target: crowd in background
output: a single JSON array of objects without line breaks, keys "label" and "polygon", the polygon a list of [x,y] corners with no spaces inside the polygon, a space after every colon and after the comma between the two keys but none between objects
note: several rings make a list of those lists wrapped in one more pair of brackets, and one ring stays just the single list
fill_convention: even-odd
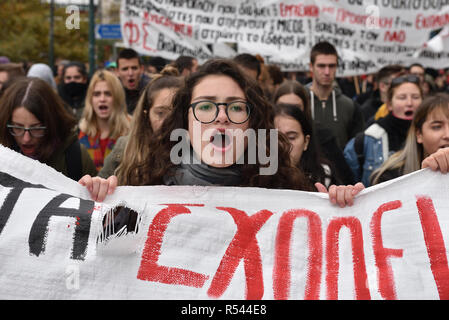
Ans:
[{"label": "crowd in background", "polygon": [[[7,57],[0,57],[0,143],[18,152],[47,164],[65,175],[87,186],[93,195],[113,192],[115,185],[134,185],[165,184],[255,186],[329,192],[338,198],[342,192],[345,200],[333,199],[340,204],[351,203],[352,197],[344,194],[348,190],[358,192],[357,185],[370,186],[428,166],[443,172],[447,170],[440,155],[449,147],[449,68],[437,70],[424,67],[418,63],[406,66],[398,65],[383,66],[376,74],[337,78],[338,54],[335,48],[327,42],[320,42],[311,49],[310,70],[303,72],[282,72],[279,66],[266,64],[260,55],[240,54],[231,59],[212,59],[200,65],[195,57],[181,56],[173,62],[153,56],[147,62],[133,49],[122,49],[115,61],[107,62],[90,77],[85,63],[59,59],[54,71],[44,63],[29,64],[19,63]],[[233,159],[232,166],[216,166],[211,159],[201,158],[197,166],[169,163],[174,142],[170,142],[170,135],[177,127],[189,130],[192,120],[204,126],[220,122],[225,128],[279,129],[278,172],[271,176],[262,176],[255,171],[265,164],[235,166],[238,159]],[[209,138],[216,150],[225,149],[229,143],[223,129]],[[190,158],[201,153],[192,141]],[[339,186],[352,186],[345,191],[339,191]]]}]

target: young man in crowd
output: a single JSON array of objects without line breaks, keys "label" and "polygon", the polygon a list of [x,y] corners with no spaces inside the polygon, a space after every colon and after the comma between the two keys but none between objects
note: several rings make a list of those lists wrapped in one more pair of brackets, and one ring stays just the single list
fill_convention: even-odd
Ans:
[{"label": "young man in crowd", "polygon": [[261,62],[253,55],[245,53],[235,56],[233,59],[242,70],[252,78],[256,81],[258,81],[261,73]]},{"label": "young man in crowd", "polygon": [[180,75],[185,77],[196,71],[198,68],[198,61],[196,58],[189,56],[179,56],[173,63],[173,64],[178,70],[180,74]]},{"label": "young man in crowd", "polygon": [[348,141],[364,128],[364,122],[362,114],[358,105],[352,100],[343,94],[335,81],[338,64],[338,55],[334,46],[326,41],[315,44],[311,51],[310,62],[310,70],[312,74],[312,81],[307,86],[310,91],[310,104],[312,117],[315,123],[322,127],[328,128],[336,138],[338,146],[342,151]]},{"label": "young man in crowd", "polygon": [[419,77],[421,84],[424,83],[425,77],[425,69],[422,65],[418,63],[413,63],[415,64],[410,65],[409,69],[409,73],[418,77]]},{"label": "young man in crowd", "polygon": [[389,65],[380,69],[376,75],[377,89],[373,91],[370,97],[362,104],[361,109],[365,122],[366,127],[374,121],[374,116],[380,107],[386,102],[387,98],[387,92],[391,82],[394,78],[402,74],[405,70],[403,66],[397,65]]},{"label": "young man in crowd", "polygon": [[116,73],[119,78],[120,79],[125,91],[127,108],[129,114],[132,114],[136,106],[141,93],[150,79],[144,72],[144,66],[138,54],[135,50],[128,48],[121,50],[117,59],[117,66]]}]

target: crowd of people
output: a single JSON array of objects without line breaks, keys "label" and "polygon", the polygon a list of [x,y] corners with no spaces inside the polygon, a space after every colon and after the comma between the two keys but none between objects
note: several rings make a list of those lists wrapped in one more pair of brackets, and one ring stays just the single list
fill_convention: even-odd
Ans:
[{"label": "crowd of people", "polygon": [[[353,204],[354,196],[364,188],[426,167],[446,173],[449,166],[449,75],[443,70],[426,69],[418,63],[409,66],[389,65],[381,68],[376,74],[343,78],[336,78],[339,59],[337,50],[329,42],[319,42],[311,49],[309,72],[282,72],[277,65],[267,65],[259,55],[240,54],[231,59],[210,59],[200,65],[195,57],[181,56],[174,61],[156,60],[159,64],[146,65],[137,52],[129,48],[121,50],[116,60],[95,71],[90,79],[84,63],[61,60],[55,73],[47,64],[35,63],[28,68],[0,56],[0,144],[48,165],[86,187],[95,201],[102,201],[120,185],[207,185],[274,188],[327,192],[331,202],[342,207]],[[263,150],[277,170],[265,175],[262,171],[273,165],[258,156]],[[267,134],[245,134],[251,130],[257,133],[264,129]]]}]

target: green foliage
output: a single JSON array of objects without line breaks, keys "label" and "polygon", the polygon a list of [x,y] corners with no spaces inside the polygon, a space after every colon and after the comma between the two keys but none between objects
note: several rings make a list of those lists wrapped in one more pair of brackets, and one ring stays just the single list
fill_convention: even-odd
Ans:
[{"label": "green foliage", "polygon": [[[6,55],[13,61],[27,61],[48,63],[49,50],[50,6],[48,3],[37,0],[15,0],[13,1],[0,1],[0,55]],[[69,16],[64,9],[56,7],[54,11],[54,55],[55,59],[60,58],[71,60],[88,61],[88,12],[80,12],[80,28],[71,30],[66,27],[66,21]]]}]

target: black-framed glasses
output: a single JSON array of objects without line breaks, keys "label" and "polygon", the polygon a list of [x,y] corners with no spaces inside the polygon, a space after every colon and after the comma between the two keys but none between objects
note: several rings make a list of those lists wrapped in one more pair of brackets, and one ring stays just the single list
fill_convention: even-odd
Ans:
[{"label": "black-framed glasses", "polygon": [[401,84],[409,82],[412,83],[419,85],[420,83],[420,79],[419,77],[415,75],[409,74],[410,75],[406,75],[395,78],[392,80],[390,85],[392,86],[396,86]]},{"label": "black-framed glasses", "polygon": [[27,130],[31,136],[36,138],[43,137],[45,134],[46,127],[45,126],[41,126],[26,128],[22,126],[8,124],[7,127],[8,128],[11,135],[16,136],[20,136],[20,137],[24,135]]},{"label": "black-framed glasses", "polygon": [[236,124],[240,124],[245,122],[249,119],[250,113],[250,106],[247,102],[243,101],[234,101],[227,103],[219,103],[211,101],[206,100],[202,100],[191,104],[190,106],[193,110],[193,113],[196,120],[202,123],[210,123],[214,121],[217,117],[219,113],[219,106],[224,104],[225,108],[225,112],[230,122]]}]

